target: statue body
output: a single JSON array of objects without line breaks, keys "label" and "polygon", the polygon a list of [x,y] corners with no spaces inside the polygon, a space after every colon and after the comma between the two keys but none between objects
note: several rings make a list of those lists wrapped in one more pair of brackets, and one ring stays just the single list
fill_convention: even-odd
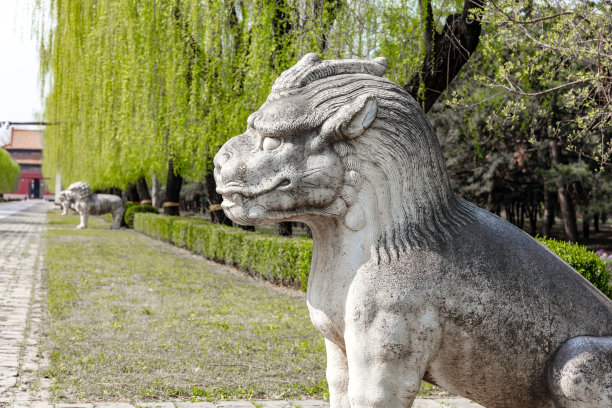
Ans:
[{"label": "statue body", "polygon": [[267,222],[294,220],[307,223],[313,231],[313,257],[307,292],[308,306],[313,324],[325,337],[328,364],[327,370],[331,407],[410,407],[424,380],[491,408],[599,408],[612,406],[612,302],[551,251],[513,225],[453,194],[435,134],[421,109],[403,89],[381,77],[386,67],[385,59],[321,61],[312,53],[278,78],[266,103],[249,118],[246,132],[227,141],[215,158],[215,177],[225,213],[237,223],[252,225]]},{"label": "statue body", "polygon": [[110,229],[119,229],[125,209],[122,199],[116,195],[104,194],[92,194],[90,186],[84,182],[77,182],[70,185],[67,190],[61,192],[59,198],[60,203],[63,209],[62,215],[66,215],[70,207],[80,215],[80,224],[75,228],[80,229],[87,228],[88,219],[90,215],[101,215],[109,213],[113,214],[113,222]]}]

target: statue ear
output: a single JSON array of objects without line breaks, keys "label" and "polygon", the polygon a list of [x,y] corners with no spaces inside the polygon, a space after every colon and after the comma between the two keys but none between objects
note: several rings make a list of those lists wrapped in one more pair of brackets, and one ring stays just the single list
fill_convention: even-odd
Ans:
[{"label": "statue ear", "polygon": [[373,122],[376,117],[377,111],[377,103],[376,98],[372,95],[362,95],[342,107],[323,124],[321,133],[337,141],[356,138],[364,133]]}]

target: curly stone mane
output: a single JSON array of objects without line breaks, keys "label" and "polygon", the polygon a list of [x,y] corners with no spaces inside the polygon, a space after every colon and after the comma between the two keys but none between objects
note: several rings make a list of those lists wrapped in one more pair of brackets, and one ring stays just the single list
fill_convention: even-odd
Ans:
[{"label": "curly stone mane", "polygon": [[[321,61],[314,53],[305,57],[295,66],[282,74],[273,86],[268,102],[284,99],[289,103],[298,97],[308,105],[308,109],[295,110],[295,114],[271,118],[259,111],[250,116],[249,123],[262,132],[272,134],[288,134],[317,128],[344,106],[360,97],[374,97],[378,106],[375,120],[364,134],[356,138],[338,137],[333,148],[341,156],[345,169],[345,185],[340,193],[348,209],[344,220],[348,228],[359,229],[361,220],[367,218],[374,233],[373,242],[378,242],[373,254],[380,261],[390,261],[402,252],[412,248],[428,249],[439,248],[456,229],[472,219],[473,205],[462,199],[453,192],[436,136],[424,113],[410,95],[397,85],[382,77],[386,68],[386,59],[380,58],[370,61],[351,60]],[[359,197],[362,191],[369,191],[376,199],[363,204]]]},{"label": "curly stone mane", "polygon": [[67,190],[72,194],[79,200],[86,200],[92,196],[92,190],[88,183],[82,182],[75,182],[69,186]]}]

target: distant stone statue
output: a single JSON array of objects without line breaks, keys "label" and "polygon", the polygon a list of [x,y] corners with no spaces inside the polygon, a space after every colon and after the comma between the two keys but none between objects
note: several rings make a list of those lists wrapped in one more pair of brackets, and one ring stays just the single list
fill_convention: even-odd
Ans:
[{"label": "distant stone statue", "polygon": [[80,229],[87,228],[88,219],[90,215],[100,215],[109,213],[113,213],[113,222],[110,229],[119,229],[125,208],[121,198],[117,196],[108,194],[93,194],[90,186],[84,182],[75,182],[68,187],[68,189],[61,192],[59,199],[63,209],[62,215],[66,215],[69,208],[73,208],[80,216],[80,224],[75,228]]},{"label": "distant stone statue", "polygon": [[307,223],[313,231],[314,251],[306,298],[313,324],[325,336],[331,407],[410,407],[423,380],[492,408],[612,408],[612,302],[550,250],[511,224],[453,194],[437,138],[423,111],[408,93],[385,78],[386,59],[321,61],[315,54],[309,54],[277,79],[265,104],[248,118],[246,132],[229,140],[215,156],[215,178],[226,214],[237,223],[249,225],[292,220]]}]

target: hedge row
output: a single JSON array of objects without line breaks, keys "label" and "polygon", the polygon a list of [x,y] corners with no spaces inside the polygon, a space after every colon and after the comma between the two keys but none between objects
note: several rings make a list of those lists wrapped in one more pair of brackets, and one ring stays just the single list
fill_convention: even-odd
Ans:
[{"label": "hedge row", "polygon": [[[312,254],[312,240],[305,238],[286,238],[245,231],[241,229],[214,224],[203,220],[190,219],[145,213],[136,213],[133,228],[147,235],[188,249],[216,261],[234,265],[250,274],[260,276],[270,281],[300,288],[306,290]],[[606,264],[594,253],[579,245],[555,240],[538,238],[543,243],[585,277],[607,296],[612,297],[612,291],[609,286],[610,275],[606,269]]]},{"label": "hedge row", "polygon": [[574,243],[538,237],[537,239],[562,258],[566,262],[592,283],[596,287],[610,298],[612,298],[612,287],[610,287],[610,279],[611,277],[606,264],[597,254],[589,250],[584,246]]},{"label": "hedge row", "polygon": [[136,213],[134,219],[134,229],[157,239],[172,243],[177,246],[186,248],[213,260],[236,266],[240,269],[252,275],[260,276],[272,282],[299,288],[306,290],[312,254],[312,241],[306,238],[286,238],[245,231],[241,229],[214,224],[203,220],[190,219],[145,213]]}]

